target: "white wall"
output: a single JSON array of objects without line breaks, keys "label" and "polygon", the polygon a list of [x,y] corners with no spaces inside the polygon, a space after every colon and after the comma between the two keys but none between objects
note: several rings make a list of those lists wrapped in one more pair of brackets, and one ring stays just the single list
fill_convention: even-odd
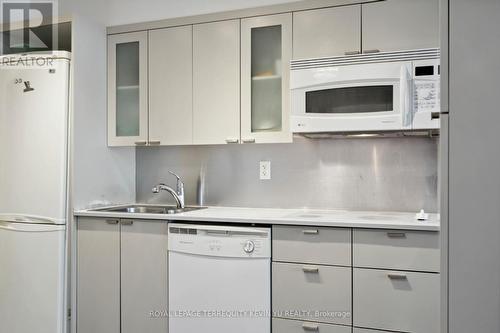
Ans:
[{"label": "white wall", "polygon": [[130,0],[107,0],[110,12],[108,19],[108,25],[116,25],[156,20],[177,17],[211,13],[232,10],[270,5],[281,3],[294,2],[298,0],[148,0],[144,1]]}]

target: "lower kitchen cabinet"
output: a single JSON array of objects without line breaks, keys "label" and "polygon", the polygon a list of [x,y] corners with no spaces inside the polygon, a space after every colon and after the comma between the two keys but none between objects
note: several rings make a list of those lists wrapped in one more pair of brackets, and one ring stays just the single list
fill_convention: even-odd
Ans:
[{"label": "lower kitchen cabinet", "polygon": [[313,331],[323,333],[351,333],[351,326],[346,326],[336,325],[302,321],[273,318],[272,323],[272,333],[301,333],[309,331]]},{"label": "lower kitchen cabinet", "polygon": [[166,333],[168,328],[167,318],[158,314],[165,314],[168,302],[167,295],[167,245],[168,241],[167,232],[167,222],[121,220],[121,289],[122,333]]},{"label": "lower kitchen cabinet", "polygon": [[440,294],[440,276],[436,273],[427,273],[353,268],[353,326],[373,328],[385,330],[419,333],[438,333],[440,327],[439,318],[440,304],[439,300]]},{"label": "lower kitchen cabinet", "polygon": [[146,221],[110,219],[94,219],[78,218],[77,252],[77,333],[84,333],[163,333],[167,331],[167,316],[158,315],[166,312],[167,303],[167,223],[160,221]]},{"label": "lower kitchen cabinet", "polygon": [[274,263],[272,267],[272,298],[273,312],[276,317],[303,320],[316,321],[340,324],[351,325],[351,296],[352,288],[350,267],[341,267],[305,264]]},{"label": "lower kitchen cabinet", "polygon": [[107,219],[79,218],[77,228],[77,333],[120,333],[120,227],[118,219]]}]

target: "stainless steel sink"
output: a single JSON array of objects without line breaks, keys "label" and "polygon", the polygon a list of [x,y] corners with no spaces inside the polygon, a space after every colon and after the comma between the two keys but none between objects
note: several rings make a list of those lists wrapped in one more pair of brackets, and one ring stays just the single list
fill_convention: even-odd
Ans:
[{"label": "stainless steel sink", "polygon": [[146,214],[174,214],[187,212],[206,208],[207,207],[195,206],[187,206],[181,210],[175,206],[163,206],[141,205],[131,205],[129,206],[116,207],[108,208],[96,209],[95,211],[115,212],[120,213]]}]

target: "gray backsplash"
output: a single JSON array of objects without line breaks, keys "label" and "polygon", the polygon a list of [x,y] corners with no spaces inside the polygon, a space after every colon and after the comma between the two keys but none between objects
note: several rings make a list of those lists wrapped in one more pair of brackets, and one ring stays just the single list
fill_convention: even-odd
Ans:
[{"label": "gray backsplash", "polygon": [[[169,169],[177,173],[184,179],[187,204],[227,206],[294,208],[304,207],[315,208],[390,211],[416,211],[422,208],[430,212],[437,212],[438,164],[438,139],[421,137],[386,138],[311,139],[296,137],[293,144],[264,144],[174,147],[151,147],[137,148],[137,201],[143,203],[174,203],[169,193],[153,194],[150,189],[160,181],[175,186],[175,179],[167,173]],[[271,161],[272,180],[259,180],[259,161]]]}]

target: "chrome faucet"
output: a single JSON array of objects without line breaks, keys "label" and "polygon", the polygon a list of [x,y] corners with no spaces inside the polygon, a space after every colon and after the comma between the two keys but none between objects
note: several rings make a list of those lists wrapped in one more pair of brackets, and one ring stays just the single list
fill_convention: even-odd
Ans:
[{"label": "chrome faucet", "polygon": [[169,173],[175,176],[177,180],[176,190],[175,190],[168,186],[162,183],[159,184],[154,187],[153,186],[152,192],[154,193],[158,193],[161,191],[165,191],[171,194],[175,200],[177,205],[178,210],[179,209],[184,209],[185,207],[184,190],[184,183],[183,183],[178,175],[170,171],[169,172]]}]

